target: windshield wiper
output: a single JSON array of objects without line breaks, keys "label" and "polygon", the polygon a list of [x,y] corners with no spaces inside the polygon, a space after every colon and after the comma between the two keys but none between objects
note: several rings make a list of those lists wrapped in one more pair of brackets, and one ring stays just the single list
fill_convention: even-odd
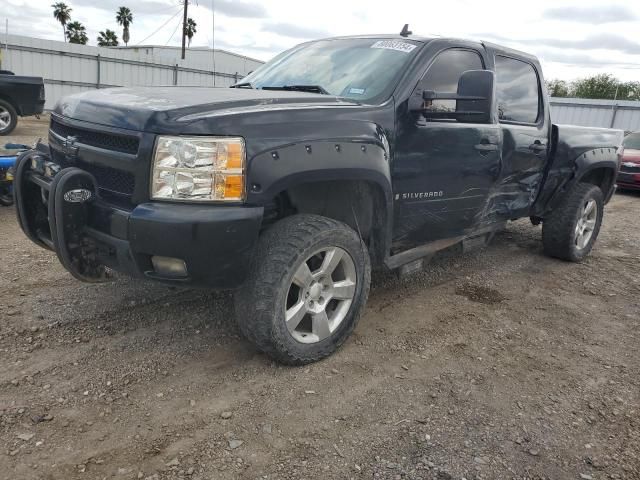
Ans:
[{"label": "windshield wiper", "polygon": [[249,82],[245,82],[241,83],[238,83],[231,86],[229,87],[232,88],[248,88],[252,89],[254,88],[252,84]]},{"label": "windshield wiper", "polygon": [[263,86],[262,89],[265,90],[274,90],[297,91],[315,93],[329,95],[329,92],[320,85],[285,85],[281,86]]}]

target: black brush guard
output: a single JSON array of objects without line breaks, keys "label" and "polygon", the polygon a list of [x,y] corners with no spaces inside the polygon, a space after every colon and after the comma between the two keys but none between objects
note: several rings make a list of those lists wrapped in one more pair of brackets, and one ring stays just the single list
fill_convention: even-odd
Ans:
[{"label": "black brush guard", "polygon": [[[63,266],[77,279],[87,282],[97,282],[107,280],[109,269],[98,260],[98,251],[100,247],[91,236],[86,234],[89,203],[99,200],[96,179],[89,173],[76,167],[48,169],[56,173],[49,176],[32,169],[32,160],[37,158],[37,163],[56,167],[51,160],[46,145],[39,144],[36,149],[25,152],[17,159],[14,183],[17,216],[20,227],[33,242],[56,253]],[[85,193],[84,199],[78,192]],[[78,198],[73,198],[74,192]]]},{"label": "black brush guard", "polygon": [[[15,180],[16,208],[19,224],[28,238],[40,246],[55,252],[63,266],[77,279],[87,282],[105,281],[113,270],[137,278],[146,278],[173,285],[227,289],[239,287],[247,275],[260,230],[264,211],[262,206],[216,205],[143,201],[126,209],[107,198],[107,190],[101,189],[100,179],[87,169],[60,164],[50,153],[49,146],[40,144],[35,149],[24,153],[17,160]],[[156,255],[184,260],[187,267],[188,276],[178,277],[156,271],[151,260]]]}]

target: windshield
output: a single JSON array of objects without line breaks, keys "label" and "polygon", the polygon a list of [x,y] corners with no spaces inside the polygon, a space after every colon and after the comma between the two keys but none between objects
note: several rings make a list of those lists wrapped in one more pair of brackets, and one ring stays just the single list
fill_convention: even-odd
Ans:
[{"label": "windshield", "polygon": [[623,144],[626,149],[635,149],[640,150],[640,132],[636,133],[634,133],[630,134],[624,139]]},{"label": "windshield", "polygon": [[[364,102],[372,102],[388,98],[406,66],[418,50],[419,43],[408,40],[357,39],[345,39],[322,40],[298,46],[277,56],[238,83],[240,85],[249,83],[253,88],[286,87],[294,87],[299,90],[322,92],[337,96],[355,99]],[[319,87],[312,90],[307,87]]]}]

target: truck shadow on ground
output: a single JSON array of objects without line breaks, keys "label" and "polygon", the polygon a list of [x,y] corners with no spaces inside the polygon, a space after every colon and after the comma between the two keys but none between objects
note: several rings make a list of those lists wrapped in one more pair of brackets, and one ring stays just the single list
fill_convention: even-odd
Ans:
[{"label": "truck shadow on ground", "polygon": [[640,190],[620,189],[621,188],[617,189],[616,194],[617,195],[628,198],[636,198],[640,199]]},{"label": "truck shadow on ground", "polygon": [[[118,276],[111,283],[90,285],[75,283],[65,285],[64,289],[75,289],[73,301],[52,305],[35,303],[36,313],[66,342],[83,342],[85,338],[100,344],[109,345],[123,354],[130,353],[144,354],[161,349],[169,355],[196,356],[219,349],[240,357],[255,355],[256,351],[253,346],[242,338],[234,320],[233,294],[229,292],[213,292],[205,290],[176,288]],[[488,263],[495,263],[497,258],[506,251],[515,253],[513,258],[524,259],[527,268],[532,268],[539,262],[542,255],[539,229],[521,222],[497,234],[489,246],[463,254],[456,247],[438,255],[420,272],[401,279],[394,272],[376,272],[373,276],[369,307],[376,311],[384,309],[384,305],[402,302],[414,295],[428,294],[429,289],[447,282],[465,282],[465,278],[483,271]],[[455,288],[467,291],[464,285]],[[367,310],[363,317],[366,324]]]}]

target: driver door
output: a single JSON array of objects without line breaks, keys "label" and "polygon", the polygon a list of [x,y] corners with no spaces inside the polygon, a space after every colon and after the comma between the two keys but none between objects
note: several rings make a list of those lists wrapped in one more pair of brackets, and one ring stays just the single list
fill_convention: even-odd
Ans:
[{"label": "driver door", "polygon": [[[468,119],[429,119],[417,112],[411,112],[408,108],[399,116],[393,169],[394,207],[395,213],[394,236],[394,248],[403,249],[441,239],[466,235],[482,224],[489,195],[500,174],[501,144],[500,127],[495,123],[469,123]],[[485,69],[483,59],[479,51],[468,48],[449,48],[432,57],[414,94],[422,95],[423,89],[435,92],[456,92],[461,75],[466,71]],[[441,111],[456,111],[456,100],[434,100],[429,108]]]}]

